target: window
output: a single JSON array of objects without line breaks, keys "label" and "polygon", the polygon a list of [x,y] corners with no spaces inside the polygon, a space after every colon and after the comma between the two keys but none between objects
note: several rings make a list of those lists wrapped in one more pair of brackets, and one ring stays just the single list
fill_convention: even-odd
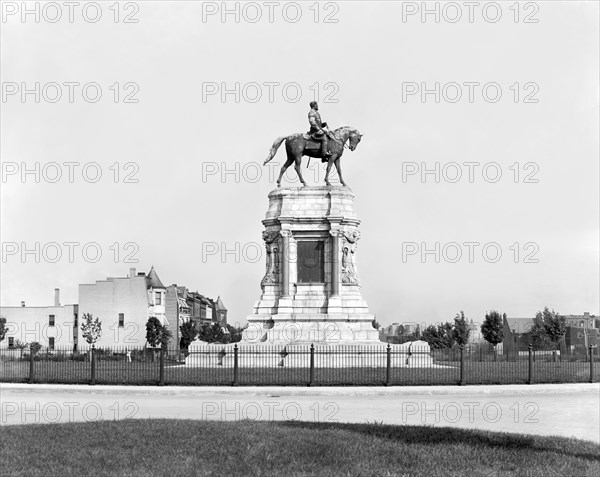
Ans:
[{"label": "window", "polygon": [[124,313],[119,313],[118,318],[119,316],[118,326],[120,327],[124,327]]},{"label": "window", "polygon": [[298,241],[297,245],[298,259],[298,282],[303,283],[322,283],[325,281],[324,276],[324,241]]},{"label": "window", "polygon": [[54,350],[55,346],[55,338],[53,337],[49,337],[49,350]]},{"label": "window", "polygon": [[9,348],[13,348],[14,346],[14,337],[8,337],[8,346]]},{"label": "window", "polygon": [[161,305],[162,303],[162,293],[157,291],[156,293],[155,291],[155,305]]},{"label": "window", "polygon": [[50,316],[49,314],[49,326],[55,326],[55,315],[51,314]]}]

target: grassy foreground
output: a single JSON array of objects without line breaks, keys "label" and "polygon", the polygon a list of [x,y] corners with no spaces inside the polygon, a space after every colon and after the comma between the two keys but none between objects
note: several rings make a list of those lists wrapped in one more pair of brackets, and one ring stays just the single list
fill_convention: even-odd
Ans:
[{"label": "grassy foreground", "polygon": [[55,476],[116,475],[128,476],[231,475],[333,475],[458,476],[591,476],[600,475],[600,446],[590,442],[564,438],[513,434],[461,429],[371,424],[346,424],[291,422],[265,422],[245,421],[235,422],[164,420],[129,420],[122,421],[40,425],[4,426],[0,428],[0,465],[3,476]]}]

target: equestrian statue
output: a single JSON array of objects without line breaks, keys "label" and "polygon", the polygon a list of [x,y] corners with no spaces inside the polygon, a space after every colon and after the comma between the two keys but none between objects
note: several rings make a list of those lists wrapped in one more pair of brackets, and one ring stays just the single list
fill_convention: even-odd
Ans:
[{"label": "equestrian statue", "polygon": [[274,158],[278,149],[285,140],[287,161],[282,165],[276,186],[281,187],[281,179],[286,170],[294,163],[294,167],[302,184],[307,185],[303,178],[300,167],[303,156],[320,158],[323,163],[327,162],[325,180],[326,186],[331,186],[328,178],[332,165],[335,164],[341,184],[346,186],[342,176],[340,160],[347,141],[349,140],[348,148],[353,152],[361,140],[362,134],[356,129],[346,126],[330,131],[326,123],[321,120],[317,102],[310,102],[310,110],[308,114],[310,129],[308,133],[300,133],[279,137],[273,144],[263,165],[265,165]]}]

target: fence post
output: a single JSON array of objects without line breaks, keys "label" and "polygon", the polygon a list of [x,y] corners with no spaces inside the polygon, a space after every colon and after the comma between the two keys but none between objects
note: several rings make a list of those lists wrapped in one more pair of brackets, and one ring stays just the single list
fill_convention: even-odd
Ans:
[{"label": "fence post", "polygon": [[386,381],[384,385],[389,386],[390,382],[391,372],[391,346],[389,342],[386,349],[386,356],[387,360],[386,363]]},{"label": "fence post", "polygon": [[29,372],[29,383],[33,385],[34,379],[34,356],[33,349],[30,345],[30,353]]},{"label": "fence post", "polygon": [[533,345],[530,343],[528,347],[528,379],[527,384],[532,384],[533,382],[533,366],[534,358],[533,349]]},{"label": "fence post", "polygon": [[234,373],[232,386],[237,386],[238,384],[238,347],[237,342],[234,346]]},{"label": "fence post", "polygon": [[310,362],[309,381],[308,386],[309,386],[313,385],[314,381],[314,345],[315,344],[311,343],[310,350]]},{"label": "fence post", "polygon": [[163,386],[164,384],[164,347],[163,349],[161,345],[160,356],[160,365],[159,382],[159,386]]},{"label": "fence post", "polygon": [[460,345],[460,385],[466,385],[465,367],[464,346],[465,345]]},{"label": "fence post", "polygon": [[95,347],[93,344],[90,350],[91,372],[91,376],[90,385],[95,385],[96,381],[95,372]]},{"label": "fence post", "polygon": [[590,378],[589,382],[592,383],[593,383],[594,372],[593,353],[593,349],[594,349],[592,344],[590,344],[589,347],[589,352],[590,372]]}]

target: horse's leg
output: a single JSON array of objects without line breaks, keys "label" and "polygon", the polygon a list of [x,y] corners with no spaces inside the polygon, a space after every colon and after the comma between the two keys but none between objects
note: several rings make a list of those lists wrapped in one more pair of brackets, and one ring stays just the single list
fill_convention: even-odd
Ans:
[{"label": "horse's leg", "polygon": [[277,186],[279,187],[281,186],[281,182],[283,175],[293,162],[293,158],[288,155],[288,157],[285,163],[281,167],[279,176],[277,180]]},{"label": "horse's leg", "polygon": [[341,166],[340,157],[337,157],[334,162],[339,176],[340,182],[343,186],[347,186],[343,179],[342,175],[342,171]]},{"label": "horse's leg", "polygon": [[332,154],[329,159],[327,165],[325,176],[325,182],[327,186],[331,186],[331,182],[330,184],[328,177],[329,178],[330,171],[333,164],[337,159],[337,155],[336,154]]},{"label": "horse's leg", "polygon": [[298,152],[300,153],[297,153],[294,159],[295,163],[294,167],[302,184],[305,186],[307,185],[303,178],[301,171],[302,152]]}]

